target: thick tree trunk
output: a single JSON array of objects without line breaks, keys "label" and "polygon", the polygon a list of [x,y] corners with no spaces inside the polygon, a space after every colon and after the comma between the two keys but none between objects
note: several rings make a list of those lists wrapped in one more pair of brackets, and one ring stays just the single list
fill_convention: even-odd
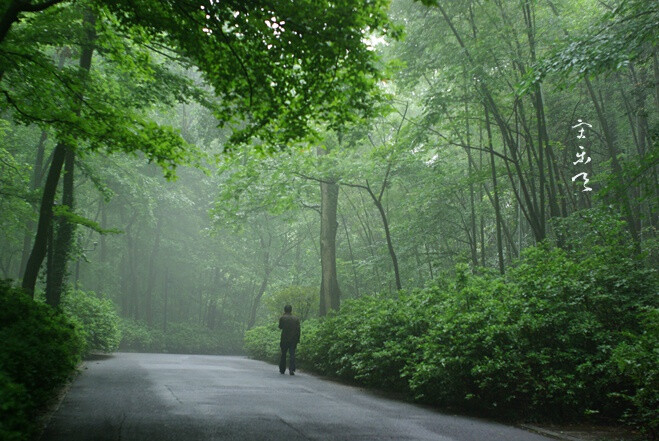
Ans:
[{"label": "thick tree trunk", "polygon": [[[74,238],[75,226],[64,217],[58,221],[57,237],[54,243],[53,257],[54,261],[47,275],[46,292],[47,303],[54,307],[58,307],[64,288],[65,280],[67,276],[67,266]],[[83,12],[83,25],[85,34],[83,38],[80,62],[81,81],[84,82],[91,68],[91,64],[94,47],[95,32],[94,28],[95,18],[92,12],[88,9]],[[74,209],[74,190],[75,150],[70,146],[66,146],[65,160],[64,164],[65,174],[63,182],[62,205],[68,207],[72,213]],[[80,102],[75,113],[80,114]]]},{"label": "thick tree trunk", "polygon": [[319,315],[324,316],[331,310],[338,310],[340,306],[340,290],[337,277],[336,260],[336,236],[338,227],[337,218],[338,198],[339,188],[337,184],[332,183],[320,182],[321,194],[321,232],[320,243],[321,265],[321,283],[320,292]]},{"label": "thick tree trunk", "polygon": [[267,241],[259,232],[261,248],[264,252],[263,257],[263,278],[257,294],[253,300],[247,325],[247,329],[251,329],[255,324],[259,305],[268,285],[273,266],[276,266],[278,259],[272,265],[270,257],[270,253],[272,242],[272,236],[269,236]]},{"label": "thick tree trunk", "polygon": [[[74,225],[69,222],[64,216],[58,219],[57,233],[52,254],[52,262],[47,273],[46,290],[46,301],[50,306],[55,307],[59,305],[64,286],[64,282],[67,271],[67,265],[74,234]],[[71,148],[67,148],[65,154],[65,162],[64,167],[65,173],[63,181],[62,201],[62,205],[68,207],[72,212],[74,207],[74,176],[75,156],[74,152]]]},{"label": "thick tree trunk", "polygon": [[247,330],[253,328],[256,322],[256,317],[258,310],[259,305],[262,298],[268,285],[270,273],[269,270],[265,273],[258,292],[252,303],[250,314],[247,326]]},{"label": "thick tree trunk", "polygon": [[32,250],[26,264],[24,276],[22,282],[22,287],[30,296],[34,297],[34,291],[40,267],[46,255],[47,247],[53,214],[52,209],[59,179],[65,158],[66,148],[62,143],[56,145],[51,164],[45,184],[42,196],[36,233]]},{"label": "thick tree trunk", "polygon": [[[45,144],[47,137],[47,132],[43,129],[37,146],[37,150],[33,172],[30,185],[30,189],[34,192],[41,187],[44,175],[47,167],[52,158],[44,163],[45,151]],[[32,237],[34,234],[35,223],[31,218],[28,222],[24,235],[22,255],[19,272],[19,279],[23,279],[28,259],[30,255],[32,243]],[[58,69],[62,69],[66,61],[71,55],[69,48],[64,48],[59,53]],[[37,209],[36,204],[33,204],[36,211]]]},{"label": "thick tree trunk", "polygon": [[[52,209],[62,166],[66,157],[67,165],[70,169],[69,177],[71,181],[64,189],[63,199],[71,202],[68,208],[73,209],[73,172],[75,160],[75,155],[71,148],[59,142],[56,146],[43,193],[34,245],[27,262],[22,286],[29,295],[33,296],[38,273],[46,253],[47,239],[48,232],[51,228],[53,214]],[[95,17],[90,10],[85,10],[84,17],[85,35],[80,58],[81,79],[84,80],[90,70],[94,46],[95,33],[94,28]],[[53,257],[68,256],[68,249],[72,235],[72,229],[64,228],[62,240],[57,243],[65,248],[55,253]],[[59,275],[53,280],[51,286],[54,290],[59,285],[60,294],[66,263],[66,258],[64,262],[54,263],[58,268],[52,267],[55,272],[62,271],[62,281],[59,281]],[[51,302],[58,302],[58,294],[51,291]],[[75,112],[80,115],[81,102]],[[63,264],[64,270],[58,267]],[[68,236],[68,243],[64,243]],[[0,29],[0,42],[2,37]]]}]

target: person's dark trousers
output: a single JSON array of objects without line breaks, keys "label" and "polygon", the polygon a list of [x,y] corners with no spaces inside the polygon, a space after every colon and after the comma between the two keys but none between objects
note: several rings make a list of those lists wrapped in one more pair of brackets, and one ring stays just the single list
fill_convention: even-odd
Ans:
[{"label": "person's dark trousers", "polygon": [[289,360],[289,371],[294,373],[296,369],[295,362],[295,357],[296,347],[297,343],[281,343],[280,346],[281,350],[281,354],[279,366],[280,373],[284,373],[286,369],[286,357],[287,351],[290,355]]}]

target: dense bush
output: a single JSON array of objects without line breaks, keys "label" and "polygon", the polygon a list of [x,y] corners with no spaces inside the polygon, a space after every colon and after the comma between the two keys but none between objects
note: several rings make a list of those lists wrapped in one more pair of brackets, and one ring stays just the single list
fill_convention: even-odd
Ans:
[{"label": "dense bush", "polygon": [[262,360],[274,363],[278,362],[280,354],[279,344],[280,340],[280,332],[275,322],[269,325],[255,327],[247,331],[244,338],[244,346],[246,351],[253,357]]},{"label": "dense bush", "polygon": [[84,339],[70,319],[46,305],[34,301],[18,289],[12,288],[8,282],[4,281],[0,283],[0,374],[0,439],[27,439],[33,427],[33,421],[37,407],[45,402],[58,387],[63,384],[80,360],[80,355],[84,347]]},{"label": "dense bush", "polygon": [[628,334],[628,338],[614,349],[613,356],[613,361],[617,363],[620,372],[632,381],[633,386],[627,394],[623,392],[620,396],[628,400],[632,406],[625,414],[625,418],[632,423],[643,426],[656,439],[659,433],[659,308],[649,308],[642,317],[640,330],[638,334]]},{"label": "dense bush", "polygon": [[[488,274],[472,275],[466,266],[458,266],[455,277],[443,285],[407,293],[401,292],[395,297],[376,295],[344,302],[340,312],[330,314],[320,322],[310,323],[310,332],[303,326],[300,360],[302,364],[324,373],[354,380],[377,387],[407,391],[420,401],[453,408],[459,408],[502,417],[549,420],[582,419],[593,415],[610,418],[626,417],[651,432],[658,430],[659,314],[657,307],[657,272],[647,268],[628,241],[621,224],[591,213],[582,214],[590,228],[555,229],[562,235],[563,248],[542,244],[527,250],[521,260],[502,277]],[[251,355],[271,360],[277,349],[277,331],[275,327],[254,328],[245,335],[246,348]]]},{"label": "dense bush", "polygon": [[162,347],[163,339],[161,331],[148,328],[145,323],[138,321],[126,319],[121,319],[120,326],[122,338],[119,345],[119,349],[126,351],[151,352],[163,352],[164,348]]},{"label": "dense bush", "polygon": [[204,326],[182,323],[169,323],[166,331],[148,327],[144,322],[124,319],[121,322],[122,339],[119,345],[120,350],[151,352],[209,354],[233,354],[242,352],[242,342],[238,337],[210,329]]},{"label": "dense bush", "polygon": [[111,352],[116,350],[121,339],[120,320],[116,312],[115,306],[110,299],[99,297],[95,292],[78,290],[71,290],[66,293],[62,306],[65,313],[79,323],[86,340],[86,352],[96,351]]},{"label": "dense bush", "polygon": [[0,439],[10,441],[27,439],[29,435],[34,429],[31,423],[30,418],[32,412],[35,405],[34,401],[30,399],[30,395],[24,386],[15,382],[4,372],[0,371],[0,413]]}]

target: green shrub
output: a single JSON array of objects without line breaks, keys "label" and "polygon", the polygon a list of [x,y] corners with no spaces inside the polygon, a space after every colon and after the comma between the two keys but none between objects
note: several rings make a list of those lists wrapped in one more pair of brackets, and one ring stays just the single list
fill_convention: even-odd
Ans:
[{"label": "green shrub", "polygon": [[242,349],[242,343],[236,335],[224,333],[218,330],[212,330],[202,325],[183,323],[169,323],[165,332],[161,329],[149,328],[144,322],[125,319],[121,319],[122,340],[119,345],[120,350],[133,351],[178,353],[201,354],[231,354],[240,353]]},{"label": "green shrub", "polygon": [[[410,388],[420,398],[443,405],[451,405],[515,417],[554,419],[582,418],[591,414],[618,418],[628,406],[618,393],[634,387],[631,381],[617,370],[611,352],[624,338],[624,332],[638,332],[638,319],[643,304],[651,302],[650,294],[656,285],[655,275],[627,256],[624,249],[591,248],[588,255],[542,245],[528,249],[521,263],[508,272],[506,279],[468,276],[465,287],[448,292],[433,306],[435,321],[422,342],[423,356],[411,369]],[[464,298],[469,298],[469,305],[461,303]]]},{"label": "green shrub", "polygon": [[[303,329],[303,353],[301,357],[322,373],[356,380],[364,384],[392,389],[405,389],[406,381],[401,375],[408,363],[412,361],[416,346],[415,342],[428,327],[420,308],[414,308],[423,299],[401,294],[400,298],[396,300],[380,296],[368,296],[344,302],[340,313],[331,313],[310,332]],[[308,334],[308,340],[304,340],[304,335]]]},{"label": "green shrub", "polygon": [[631,380],[634,386],[627,393],[623,392],[619,394],[633,406],[625,414],[625,418],[634,424],[644,429],[655,440],[659,435],[659,308],[648,308],[642,316],[640,333],[636,334],[627,333],[627,341],[622,342],[614,349],[612,358],[617,365],[621,373]]},{"label": "green shrub", "polygon": [[[258,359],[274,363],[278,363],[280,355],[280,349],[279,345],[280,339],[280,332],[275,322],[268,325],[255,327],[245,332],[244,343],[245,349],[250,356]],[[305,333],[301,333],[303,337]]]},{"label": "green shrub", "polygon": [[168,325],[167,332],[164,333],[165,352],[176,353],[207,354],[216,354],[225,353],[228,349],[228,345],[218,332],[201,325],[195,325],[184,323],[173,323]]},{"label": "green shrub", "polygon": [[[311,367],[311,356],[319,339],[317,334],[320,328],[320,321],[317,319],[309,319],[301,323],[301,333],[300,342],[296,349],[296,364],[305,368]],[[278,358],[280,353],[279,344],[281,332],[277,327],[277,323],[272,327],[274,335],[273,342],[277,342],[275,346]],[[272,343],[267,346],[272,348]]]},{"label": "green shrub", "polygon": [[84,346],[84,339],[69,318],[46,305],[34,301],[18,289],[12,288],[9,282],[3,280],[0,284],[0,371],[0,391],[3,398],[1,411],[0,432],[2,439],[21,439],[29,437],[33,424],[32,420],[37,407],[47,401],[55,390],[65,382],[78,363]]},{"label": "green shrub", "polygon": [[82,330],[85,337],[87,352],[93,351],[110,352],[117,350],[121,338],[120,321],[114,304],[110,299],[97,296],[93,291],[71,290],[64,297],[62,307],[65,313],[81,324]]},{"label": "green shrub", "polygon": [[122,338],[119,345],[119,349],[126,351],[151,352],[161,352],[165,349],[157,344],[162,342],[163,338],[156,330],[150,329],[143,322],[127,319],[121,319],[120,326]]},{"label": "green shrub", "polygon": [[0,404],[0,439],[10,441],[17,441],[25,439],[33,429],[30,421],[31,411],[34,407],[34,403],[30,398],[29,393],[23,385],[16,383],[4,372],[0,371]]},{"label": "green shrub", "polygon": [[512,401],[518,403],[519,397],[509,389],[524,376],[523,368],[515,357],[512,328],[515,316],[509,310],[515,308],[515,290],[497,278],[469,277],[462,289],[451,291],[429,290],[429,303],[426,307],[429,320],[427,332],[417,340],[419,350],[414,361],[405,370],[410,389],[419,400],[445,406],[455,406],[482,411],[492,408],[503,408]]}]

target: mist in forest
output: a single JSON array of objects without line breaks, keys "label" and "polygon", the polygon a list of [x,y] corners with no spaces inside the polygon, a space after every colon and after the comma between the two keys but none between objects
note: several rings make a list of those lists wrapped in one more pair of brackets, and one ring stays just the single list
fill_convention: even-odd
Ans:
[{"label": "mist in forest", "polygon": [[[551,223],[592,207],[609,206],[618,212],[639,249],[654,238],[656,222],[656,164],[652,165],[656,124],[656,57],[642,45],[626,54],[610,53],[606,47],[588,46],[588,27],[608,14],[593,4],[584,16],[576,5],[522,7],[506,3],[428,7],[415,2],[395,1],[388,12],[395,31],[363,40],[386,72],[375,86],[383,96],[355,121],[311,127],[315,135],[292,136],[286,146],[256,131],[250,142],[235,143],[236,126],[217,124],[223,101],[213,98],[214,84],[196,68],[184,68],[175,51],[156,51],[149,45],[142,49],[155,73],[134,72],[122,79],[103,58],[118,56],[105,49],[51,45],[39,50],[63,71],[79,65],[99,74],[101,83],[118,89],[116,101],[132,100],[142,117],[170,131],[175,141],[146,133],[126,155],[110,146],[97,150],[98,139],[86,135],[76,144],[70,177],[65,167],[53,198],[54,226],[43,229],[42,263],[28,262],[34,251],[42,194],[57,147],[63,144],[60,126],[44,124],[48,107],[37,112],[16,103],[30,89],[5,78],[5,109],[2,122],[3,209],[0,266],[4,279],[23,280],[27,269],[33,287],[55,306],[69,289],[83,290],[113,301],[128,335],[158,337],[130,343],[151,350],[168,349],[165,335],[179,334],[176,350],[185,350],[201,334],[209,339],[204,351],[240,352],[244,330],[274,321],[287,301],[301,305],[304,316],[324,315],[349,298],[427,286],[454,273],[455,264],[467,264],[474,273],[493,270],[503,273],[527,248],[547,239],[562,241]],[[551,50],[553,40],[566,40],[569,33],[586,36],[581,51],[604,52],[608,58],[597,64],[591,58],[561,61],[575,49]],[[78,23],[98,38],[112,29],[97,24],[91,31],[89,10]],[[582,78],[570,72],[575,64],[598,75]],[[612,71],[608,65],[617,57],[624,61]],[[99,92],[99,106],[112,96]],[[146,139],[163,146],[138,145]],[[161,153],[169,147],[186,153]],[[129,61],[112,59],[116,67]]]},{"label": "mist in forest", "polygon": [[[653,398],[634,391],[655,380],[656,320],[659,95],[658,4],[644,1],[395,1],[302,3],[293,9],[278,1],[270,9],[190,1],[182,2],[185,13],[156,0],[133,2],[14,2],[0,9],[0,272],[3,290],[58,311],[87,326],[86,351],[122,351],[251,355],[272,360],[279,352],[277,321],[288,303],[302,322],[301,360],[318,371],[373,385],[389,385],[433,404],[495,410],[497,391],[488,396],[493,377],[532,378],[511,395],[526,397],[542,377],[574,401],[556,404],[564,415],[589,409],[618,418],[631,405],[646,423]],[[545,415],[553,405],[533,396],[526,401],[532,415]],[[441,381],[461,375],[450,359],[473,375],[458,385]],[[601,406],[583,390],[608,399],[623,390],[626,395]],[[447,348],[471,348],[466,353],[439,356]],[[572,366],[564,378],[547,367]],[[341,361],[323,360],[322,353],[343,354]],[[514,353],[521,359],[484,363]],[[593,383],[604,370],[618,376]],[[149,18],[139,13],[140,6],[159,13]],[[97,342],[88,330],[103,329]],[[564,393],[574,383],[582,389]],[[640,371],[655,373],[650,381]]]}]

